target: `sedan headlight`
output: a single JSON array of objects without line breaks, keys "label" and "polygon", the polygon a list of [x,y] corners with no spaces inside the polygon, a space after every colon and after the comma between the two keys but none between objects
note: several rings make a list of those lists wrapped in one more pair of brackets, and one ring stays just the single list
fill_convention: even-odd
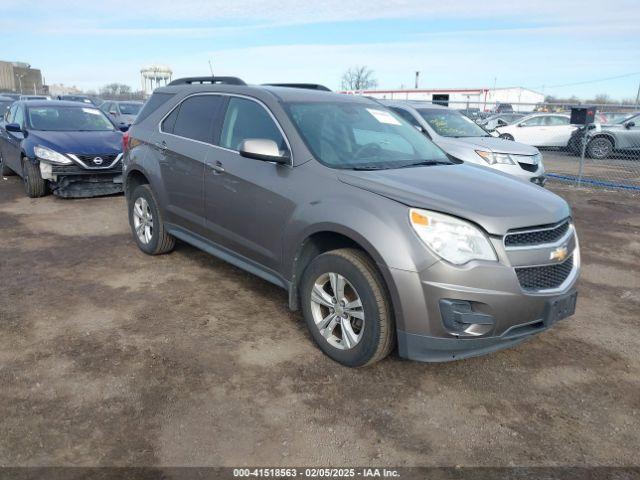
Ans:
[{"label": "sedan headlight", "polygon": [[470,223],[451,216],[420,209],[410,209],[410,223],[423,242],[437,255],[447,261],[457,265],[461,265],[471,260],[481,260],[496,261],[497,257],[488,239],[483,232]]},{"label": "sedan headlight", "polygon": [[71,159],[60,153],[45,147],[39,146],[35,146],[34,151],[36,157],[42,160],[53,163],[58,164],[68,165],[73,163]]},{"label": "sedan headlight", "polygon": [[503,153],[499,153],[484,151],[476,150],[476,153],[482,158],[490,165],[499,164],[506,164],[515,165],[515,163],[509,154]]}]

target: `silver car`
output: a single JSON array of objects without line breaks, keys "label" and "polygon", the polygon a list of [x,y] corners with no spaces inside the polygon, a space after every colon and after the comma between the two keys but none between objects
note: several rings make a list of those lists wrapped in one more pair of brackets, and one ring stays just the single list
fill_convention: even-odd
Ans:
[{"label": "silver car", "polygon": [[540,185],[545,183],[544,169],[541,153],[535,147],[495,137],[456,110],[423,102],[414,102],[383,100],[379,102],[392,110],[421,131],[431,140],[453,158],[463,162],[491,168]]},{"label": "silver car", "polygon": [[[156,90],[129,131],[125,144],[123,172],[131,233],[142,252],[153,255],[171,252],[178,238],[286,290],[281,299],[301,312],[314,342],[331,358],[352,368],[370,364],[388,355],[397,343],[400,356],[423,361],[456,360],[516,345],[573,314],[576,303],[575,283],[580,271],[580,252],[569,205],[558,196],[538,186],[486,168],[452,162],[440,148],[390,110],[367,98],[299,88],[248,85],[234,77],[183,78]],[[243,322],[272,322],[277,320],[258,310]],[[227,294],[224,286],[210,284],[211,296]]]}]

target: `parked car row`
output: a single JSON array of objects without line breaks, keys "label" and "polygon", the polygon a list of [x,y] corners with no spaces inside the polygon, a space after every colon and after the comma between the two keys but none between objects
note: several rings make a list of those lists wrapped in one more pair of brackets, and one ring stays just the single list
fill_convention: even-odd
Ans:
[{"label": "parked car row", "polygon": [[286,289],[291,310],[301,310],[313,340],[327,356],[350,368],[368,365],[385,357],[397,345],[400,356],[421,361],[448,361],[480,355],[518,344],[574,313],[577,295],[574,286],[580,271],[580,251],[568,204],[559,197],[526,179],[543,172],[537,149],[494,137],[457,111],[419,104],[387,102],[294,86],[249,86],[233,76],[179,79],[155,91],[124,136],[102,109],[76,102],[20,101],[13,104],[0,126],[1,173],[15,172],[22,176],[29,196],[42,195],[48,186],[61,197],[124,187],[131,233],[141,251],[151,255],[169,253],[180,239]]}]

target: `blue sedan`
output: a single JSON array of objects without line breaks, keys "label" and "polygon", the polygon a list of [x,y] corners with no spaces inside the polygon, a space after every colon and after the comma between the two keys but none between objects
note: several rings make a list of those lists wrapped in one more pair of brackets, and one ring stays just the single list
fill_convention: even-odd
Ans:
[{"label": "blue sedan", "polygon": [[122,192],[122,134],[101,110],[92,106],[66,101],[20,101],[13,103],[0,122],[0,174],[5,175],[18,174],[23,180],[28,197],[39,197],[47,194],[50,190],[56,195],[63,197],[88,197]]}]

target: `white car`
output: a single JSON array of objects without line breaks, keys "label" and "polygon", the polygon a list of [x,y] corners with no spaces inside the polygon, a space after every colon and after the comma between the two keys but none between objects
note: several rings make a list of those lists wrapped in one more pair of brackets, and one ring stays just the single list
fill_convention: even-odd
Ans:
[{"label": "white car", "polygon": [[570,124],[570,116],[566,114],[550,113],[538,113],[529,115],[511,124],[497,128],[496,130],[501,138],[515,141],[538,147],[566,147],[573,132],[577,127]]},{"label": "white car", "polygon": [[443,150],[451,157],[468,164],[474,164],[500,171],[542,186],[545,182],[544,168],[541,155],[537,148],[528,145],[497,138],[457,111],[443,106],[414,101],[379,100],[380,103],[393,111],[420,131]]}]

